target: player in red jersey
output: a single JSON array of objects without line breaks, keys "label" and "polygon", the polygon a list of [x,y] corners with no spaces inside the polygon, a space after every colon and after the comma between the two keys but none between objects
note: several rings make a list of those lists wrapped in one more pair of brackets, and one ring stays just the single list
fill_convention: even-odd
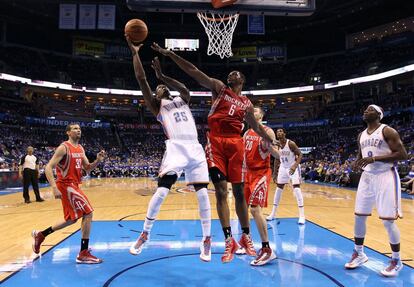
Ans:
[{"label": "player in red jersey", "polygon": [[230,262],[239,246],[232,236],[230,224],[230,213],[227,201],[227,182],[231,182],[235,201],[236,212],[240,222],[243,232],[239,243],[241,247],[238,253],[246,253],[251,256],[257,256],[250,235],[248,210],[243,191],[243,184],[244,180],[242,169],[244,157],[244,144],[241,136],[244,120],[262,137],[269,142],[273,140],[266,132],[265,128],[255,120],[253,107],[249,99],[241,93],[246,78],[240,71],[232,71],[228,76],[226,86],[222,81],[208,76],[198,69],[191,63],[177,55],[173,52],[162,48],[154,42],[152,48],[163,55],[171,58],[181,69],[198,82],[202,86],[208,88],[212,91],[212,107],[208,117],[209,130],[207,137],[206,153],[210,175],[216,190],[217,210],[225,237],[225,252],[221,259],[223,263]]},{"label": "player in red jersey", "polygon": [[[256,266],[264,265],[276,258],[275,252],[270,248],[266,222],[262,208],[267,207],[268,190],[272,176],[272,171],[270,167],[270,154],[279,159],[279,154],[277,150],[270,145],[269,142],[263,140],[253,129],[249,129],[244,135],[245,153],[246,175],[244,190],[247,204],[250,208],[250,211],[256,223],[262,242],[262,246],[255,260],[252,260],[250,264]],[[264,113],[261,108],[255,107],[253,112],[258,123],[262,123]],[[275,134],[273,130],[265,126],[265,129],[270,138],[275,139]]]},{"label": "player in red jersey", "polygon": [[[45,174],[53,190],[54,196],[61,199],[64,213],[64,220],[40,232],[35,230],[32,232],[33,242],[33,250],[37,255],[40,251],[40,247],[46,236],[53,232],[61,229],[73,224],[80,218],[82,218],[81,230],[82,232],[81,249],[76,259],[76,263],[91,264],[97,264],[102,262],[102,260],[92,255],[88,248],[93,209],[88,199],[79,187],[82,175],[82,168],[88,172],[92,170],[104,159],[105,153],[103,150],[98,153],[96,159],[93,163],[89,163],[83,148],[79,143],[81,136],[81,127],[77,124],[69,124],[66,129],[68,137],[68,141],[63,142],[56,150],[53,156],[45,168]],[[53,170],[56,166],[57,180],[55,181],[53,174]]]}]

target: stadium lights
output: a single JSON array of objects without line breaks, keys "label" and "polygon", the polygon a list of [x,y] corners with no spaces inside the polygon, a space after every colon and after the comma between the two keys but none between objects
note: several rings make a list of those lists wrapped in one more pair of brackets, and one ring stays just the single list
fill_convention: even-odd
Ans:
[{"label": "stadium lights", "polygon": [[[307,92],[316,90],[320,91],[320,90],[336,88],[355,84],[371,82],[406,73],[414,71],[414,64],[406,66],[380,73],[372,75],[354,78],[315,86],[311,85],[299,87],[295,87],[280,89],[243,91],[242,94],[260,96],[285,94]],[[84,86],[78,87],[68,84],[51,82],[31,79],[3,73],[0,73],[0,80],[16,82],[33,86],[64,90],[100,94],[124,95],[137,96],[142,96],[142,91],[102,88],[91,88]],[[206,97],[211,96],[211,92],[199,91],[191,91],[190,95],[194,97]],[[178,96],[179,92],[173,91],[170,93],[174,96]]]}]

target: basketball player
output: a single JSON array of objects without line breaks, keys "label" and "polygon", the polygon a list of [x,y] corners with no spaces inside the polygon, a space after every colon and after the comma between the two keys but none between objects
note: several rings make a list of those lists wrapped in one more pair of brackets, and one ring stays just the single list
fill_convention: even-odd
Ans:
[{"label": "basketball player", "polygon": [[395,163],[400,160],[406,160],[408,156],[399,135],[397,131],[390,127],[380,122],[383,117],[383,109],[376,105],[371,105],[364,111],[363,119],[367,124],[367,128],[358,136],[359,152],[354,167],[358,169],[362,168],[363,170],[359,183],[356,197],[355,210],[355,223],[354,227],[355,247],[350,261],[344,265],[346,269],[355,269],[368,261],[368,257],[364,254],[363,247],[364,239],[366,232],[366,224],[367,216],[370,216],[374,205],[376,206],[379,217],[383,222],[384,227],[387,231],[392,252],[392,256],[389,265],[381,271],[382,276],[391,277],[397,276],[403,267],[400,257],[400,232],[394,220],[402,218],[400,180],[398,173],[395,167]]},{"label": "basketball player", "polygon": [[230,224],[230,213],[227,201],[227,182],[231,182],[235,201],[236,212],[240,222],[243,233],[239,242],[241,247],[238,253],[246,253],[251,256],[257,256],[250,234],[248,210],[243,191],[243,184],[244,180],[242,169],[244,154],[244,144],[241,136],[244,120],[262,137],[269,142],[273,140],[266,132],[265,128],[255,120],[253,107],[249,99],[241,93],[246,78],[240,71],[232,71],[228,76],[226,85],[219,80],[208,76],[198,69],[191,63],[177,55],[173,52],[162,48],[154,42],[152,48],[163,55],[169,57],[186,73],[193,78],[202,86],[212,91],[212,107],[208,117],[209,132],[207,134],[207,140],[206,153],[210,176],[216,189],[217,210],[223,230],[225,239],[225,252],[221,259],[223,263],[233,261],[235,251],[239,249],[237,242],[233,239]]},{"label": "basketball player", "polygon": [[277,130],[277,138],[280,142],[281,148],[279,152],[280,156],[280,159],[275,159],[274,170],[274,178],[276,178],[277,187],[275,192],[272,211],[270,215],[266,219],[269,221],[273,220],[276,216],[277,210],[285,184],[289,183],[289,179],[293,186],[293,190],[296,198],[299,210],[299,215],[298,224],[305,224],[304,204],[303,197],[300,186],[301,180],[301,176],[300,163],[302,159],[302,154],[296,143],[286,138],[286,134],[285,129],[281,128]]},{"label": "basketball player", "polygon": [[[266,222],[262,208],[267,207],[268,190],[272,176],[272,171],[270,167],[270,153],[276,158],[280,158],[278,152],[267,142],[262,139],[253,129],[249,129],[244,135],[246,172],[246,177],[244,189],[247,204],[254,219],[262,241],[262,246],[256,259],[250,262],[251,265],[258,266],[264,265],[276,258],[275,252],[270,248]],[[264,114],[263,110],[259,107],[254,107],[254,114],[257,122],[261,124]],[[275,135],[272,129],[264,126],[267,133],[270,137],[274,139]]]},{"label": "basketball player", "polygon": [[[141,88],[146,105],[162,125],[167,136],[166,149],[159,171],[158,187],[149,204],[142,232],[137,240],[130,248],[130,253],[134,255],[141,253],[144,244],[148,239],[153,225],[162,203],[173,185],[184,170],[187,184],[193,185],[196,191],[199,204],[199,211],[203,234],[203,238],[200,247],[200,259],[204,261],[211,261],[211,211],[207,188],[209,182],[207,162],[203,148],[199,143],[196,126],[188,104],[190,100],[190,93],[185,85],[163,74],[158,58],[153,59],[152,66],[158,79],[167,85],[157,85],[155,97],[153,97],[138,53],[142,45],[134,46],[127,36],[126,38],[133,56],[133,61],[136,78]],[[179,91],[180,96],[172,98],[169,88]]]},{"label": "basketball player", "polygon": [[[81,229],[82,235],[80,251],[76,259],[76,263],[87,264],[97,264],[103,261],[91,254],[88,248],[93,209],[89,201],[86,196],[79,187],[82,177],[82,168],[89,172],[94,169],[105,157],[105,153],[103,150],[98,153],[96,159],[93,163],[89,163],[83,148],[79,143],[81,136],[81,127],[77,124],[69,124],[66,129],[68,140],[62,143],[56,150],[53,156],[45,168],[45,174],[53,190],[55,198],[61,198],[64,214],[64,220],[40,232],[35,230],[32,232],[33,242],[33,250],[37,255],[40,251],[40,247],[46,236],[52,233],[75,223],[80,218],[82,218]],[[57,180],[55,181],[53,174],[53,170],[56,166]]]}]

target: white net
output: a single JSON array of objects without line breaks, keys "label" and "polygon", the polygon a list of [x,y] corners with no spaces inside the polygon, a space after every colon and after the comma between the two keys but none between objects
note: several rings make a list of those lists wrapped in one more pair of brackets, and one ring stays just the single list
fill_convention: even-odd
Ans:
[{"label": "white net", "polygon": [[237,25],[239,13],[226,15],[227,14],[219,14],[209,13],[210,15],[206,15],[209,14],[205,12],[198,12],[197,15],[205,30],[208,36],[209,42],[207,53],[209,55],[216,54],[222,58],[229,57],[233,56],[231,47],[233,35],[234,30]]}]

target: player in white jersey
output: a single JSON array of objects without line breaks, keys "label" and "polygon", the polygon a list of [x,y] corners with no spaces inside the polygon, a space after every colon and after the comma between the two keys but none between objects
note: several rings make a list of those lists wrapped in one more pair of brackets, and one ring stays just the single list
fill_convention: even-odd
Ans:
[{"label": "player in white jersey", "polygon": [[[146,75],[138,53],[142,45],[134,46],[127,36],[127,41],[132,53],[135,73],[136,78],[141,88],[146,105],[161,123],[168,138],[166,142],[166,150],[161,164],[157,190],[150,200],[142,232],[136,241],[130,248],[130,253],[134,255],[141,253],[144,243],[148,241],[151,230],[161,205],[172,186],[184,170],[187,184],[193,185],[196,191],[199,204],[199,211],[203,234],[203,238],[200,247],[200,259],[204,261],[211,261],[211,211],[207,188],[209,181],[207,163],[204,150],[198,141],[196,126],[188,104],[190,100],[190,94],[185,85],[163,74],[158,58],[153,59],[152,66],[158,79],[166,84],[157,86],[154,98],[146,79]],[[172,98],[168,87],[178,91],[181,96]]]},{"label": "player in white jersey", "polygon": [[280,141],[281,147],[279,151],[280,159],[275,159],[273,176],[274,180],[277,184],[273,202],[273,206],[271,214],[266,218],[269,222],[275,218],[278,206],[280,201],[284,186],[291,181],[298,206],[299,214],[298,224],[305,224],[304,204],[303,197],[300,186],[301,180],[301,174],[300,163],[302,159],[302,154],[296,143],[286,138],[286,134],[285,129],[281,128],[277,130],[276,137]]},{"label": "player in white jersey", "polygon": [[396,161],[408,159],[407,153],[397,131],[390,127],[380,122],[383,117],[383,109],[376,105],[370,105],[364,112],[363,119],[367,124],[367,128],[358,137],[359,151],[356,162],[354,164],[355,169],[363,169],[357,192],[355,208],[355,222],[354,229],[355,247],[350,261],[344,265],[346,269],[354,269],[366,262],[368,258],[363,251],[363,245],[366,232],[366,222],[367,216],[370,216],[374,205],[376,206],[379,217],[387,231],[392,252],[391,260],[388,266],[380,272],[382,275],[388,277],[397,276],[403,265],[400,259],[400,232],[394,220],[402,217],[401,204],[401,200],[400,179],[395,167]]}]

